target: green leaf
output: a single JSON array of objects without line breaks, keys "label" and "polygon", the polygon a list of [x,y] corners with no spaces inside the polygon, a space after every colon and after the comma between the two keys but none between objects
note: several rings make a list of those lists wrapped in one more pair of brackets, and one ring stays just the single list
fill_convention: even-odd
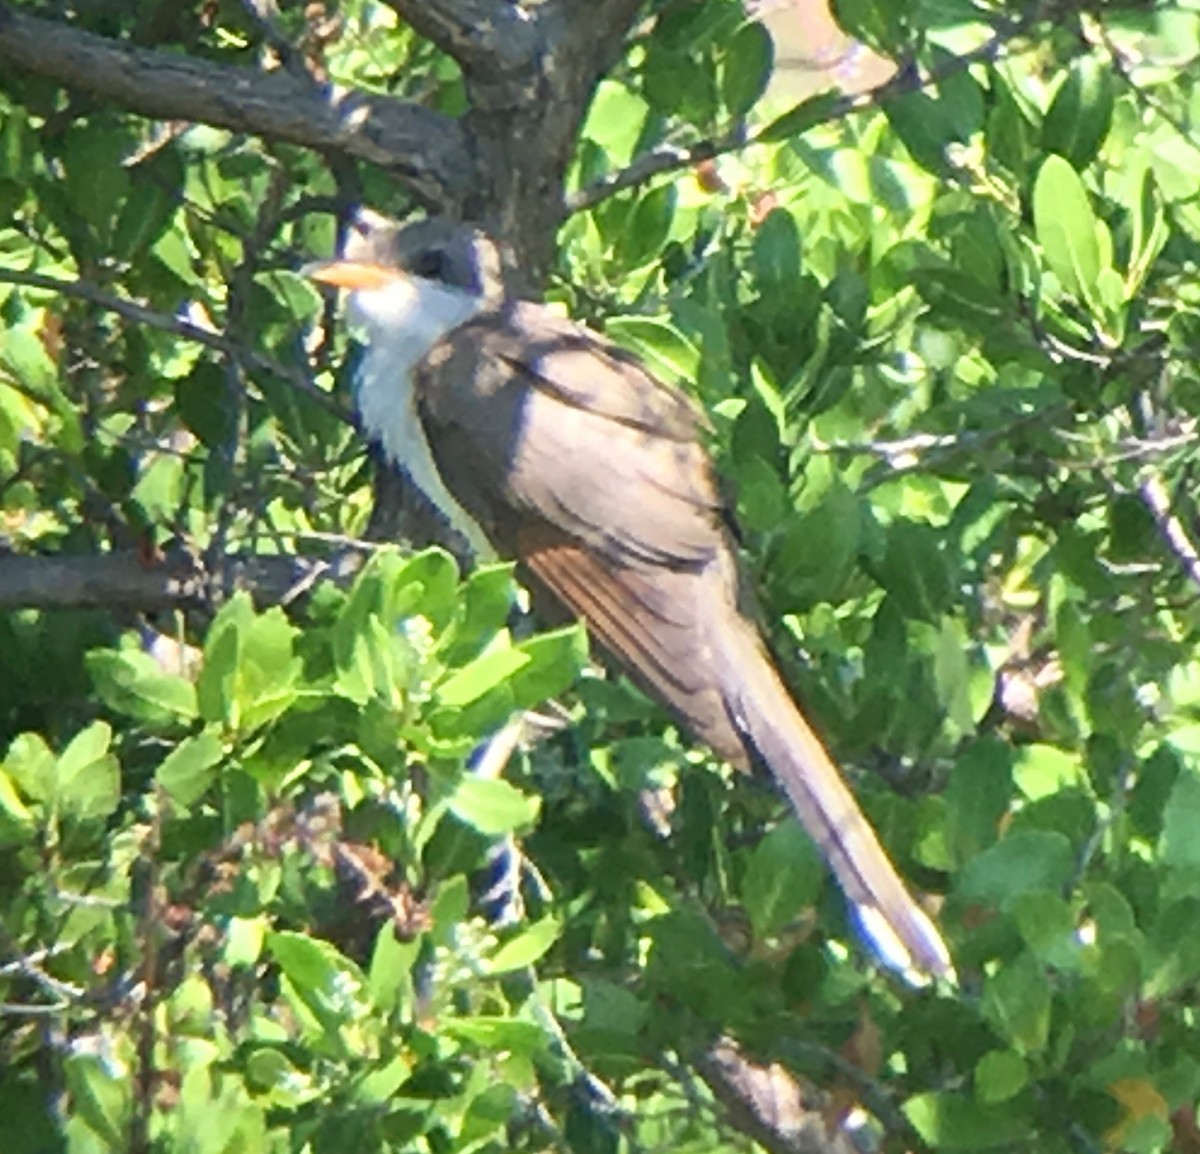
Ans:
[{"label": "green leaf", "polygon": [[1035,130],[1018,97],[1014,94],[1011,78],[998,71],[993,71],[989,76],[992,107],[987,119],[986,132],[986,143],[994,159],[1022,178],[1035,152],[1034,145]]},{"label": "green leaf", "polygon": [[1172,235],[1163,206],[1163,199],[1157,187],[1153,167],[1146,165],[1138,194],[1132,207],[1132,236],[1130,246],[1129,265],[1126,276],[1126,298],[1132,300],[1137,295],[1157,258]]},{"label": "green leaf", "polygon": [[269,926],[269,919],[263,915],[256,917],[234,917],[229,919],[225,929],[225,945],[221,955],[228,966],[254,966],[261,956]]},{"label": "green leaf", "polygon": [[878,566],[877,576],[880,584],[894,596],[904,616],[937,623],[952,598],[952,581],[948,562],[942,550],[939,532],[928,524],[902,518],[889,527],[885,554]]},{"label": "green leaf", "polygon": [[248,594],[241,590],[217,613],[205,644],[205,659],[197,684],[197,696],[202,718],[210,724],[221,724],[230,729],[251,731],[270,722],[286,711],[296,700],[301,664],[293,651],[297,631],[281,608],[273,607],[263,614],[256,614]]},{"label": "green leaf", "polygon": [[310,278],[287,270],[277,269],[257,275],[255,281],[265,287],[273,299],[288,313],[291,320],[298,324],[316,316],[322,307],[323,298]]},{"label": "green leaf", "polygon": [[[1129,800],[1128,811],[1133,827],[1141,836],[1154,840],[1161,836],[1167,816],[1171,811],[1171,794],[1182,770],[1180,758],[1169,745],[1162,745],[1141,763]],[[1177,839],[1181,830],[1172,836]]]},{"label": "green leaf", "polygon": [[695,381],[700,359],[700,350],[669,321],[648,317],[620,316],[607,319],[605,331],[612,339],[642,357],[650,371],[672,382]]},{"label": "green leaf", "polygon": [[1023,953],[1019,958],[1007,964],[986,980],[982,1005],[984,1014],[995,1030],[1020,1053],[1037,1054],[1045,1050],[1050,1034],[1052,997],[1044,965],[1030,953]]},{"label": "green leaf", "polygon": [[968,1151],[1002,1150],[1008,1148],[1029,1148],[1037,1133],[1029,1107],[1010,1102],[1003,1107],[981,1105],[960,1093],[943,1091],[923,1093],[908,1100],[903,1107],[903,1112],[925,1143],[934,1150]]},{"label": "green leaf", "polygon": [[297,986],[313,989],[327,988],[333,984],[345,960],[330,943],[316,940],[302,933],[280,931],[267,934],[267,947],[284,972]]},{"label": "green leaf", "polygon": [[156,782],[180,805],[187,809],[202,798],[216,778],[218,767],[224,755],[224,744],[217,732],[207,730],[183,741],[163,760],[155,775]]},{"label": "green leaf", "polygon": [[652,111],[663,115],[674,116],[696,125],[709,125],[718,114],[718,99],[715,64],[710,55],[667,47],[660,36],[649,41],[642,73],[642,90],[650,103]]},{"label": "green leaf", "polygon": [[[128,1149],[128,1117],[131,1104],[132,1080],[99,1054],[77,1047],[75,1051],[65,1056],[62,1065],[67,1090],[70,1094],[73,1111],[104,1144],[105,1149],[115,1152]],[[95,1149],[90,1142],[84,1149]]]},{"label": "green leaf", "polygon": [[411,1077],[413,1070],[413,1062],[403,1055],[397,1055],[390,1060],[376,1067],[364,1075],[353,1091],[354,1101],[372,1107],[386,1106],[396,1094],[402,1084]]},{"label": "green leaf", "polygon": [[63,812],[81,819],[103,818],[111,814],[120,802],[120,771],[116,758],[109,753],[112,736],[112,729],[105,722],[96,722],[77,734],[60,756],[55,771],[55,801]]},{"label": "green leaf", "polygon": [[1077,968],[1079,962],[1078,913],[1057,893],[1040,890],[1033,890],[1012,898],[1008,907],[1019,932],[1039,961],[1066,970]]},{"label": "green leaf", "polygon": [[1097,235],[1097,222],[1085,189],[1077,173],[1068,161],[1057,155],[1050,155],[1043,163],[1035,183],[1033,195],[1033,211],[1035,231],[1048,265],[1067,291],[1087,301],[1091,301],[1101,266],[1100,246]]},{"label": "green leaf", "polygon": [[976,726],[971,699],[971,655],[972,642],[963,623],[956,618],[944,617],[939,627],[937,639],[933,654],[933,673],[939,701],[948,719],[964,733],[971,733]]},{"label": "green leaf", "polygon": [[[864,537],[864,504],[843,482],[835,480],[815,507],[789,519],[777,547],[773,549],[771,572],[774,579],[786,584],[792,597],[804,604],[836,599],[854,570]],[[812,547],[813,541],[822,542],[819,550]]]},{"label": "green leaf", "polygon": [[[454,558],[442,548],[430,548],[401,561],[398,554],[387,552],[378,555],[384,582],[384,598],[381,615],[385,621],[421,616],[429,621],[436,635],[440,635],[452,622],[458,611],[459,597],[458,590],[459,572]],[[391,558],[391,563],[385,565],[384,558]]]},{"label": "green leaf", "polygon": [[1068,75],[1059,88],[1043,122],[1042,145],[1046,152],[1056,153],[1066,159],[1077,172],[1086,168],[1097,156],[1111,127],[1115,100],[1115,89],[1111,61],[1097,56],[1085,56],[1072,62]]},{"label": "green leaf", "polygon": [[241,656],[242,637],[253,616],[253,608],[248,594],[240,590],[220,610],[210,626],[204,648],[204,661],[197,683],[197,699],[201,717],[207,722],[221,724],[233,729],[238,727],[240,720],[237,710],[237,677]]},{"label": "green leaf", "polygon": [[513,566],[509,564],[484,565],[471,573],[462,590],[462,611],[459,620],[450,634],[444,658],[447,665],[453,667],[461,664],[482,651],[505,625],[515,601],[515,588],[513,580]]},{"label": "green leaf", "polygon": [[638,268],[659,259],[670,232],[676,209],[677,191],[674,183],[665,183],[652,188],[640,197],[617,238],[615,259],[628,268]]},{"label": "green leaf", "polygon": [[86,655],[87,669],[100,698],[109,709],[150,725],[162,725],[195,720],[198,710],[196,688],[186,678],[165,673],[156,660],[144,651],[130,650],[95,650]]},{"label": "green leaf", "polygon": [[840,92],[830,90],[809,96],[770,123],[756,135],[755,140],[764,143],[776,143],[796,137],[833,117],[846,100]]},{"label": "green leaf", "polygon": [[787,493],[783,480],[775,469],[763,458],[755,456],[740,462],[736,474],[738,498],[739,520],[741,525],[756,532],[768,533],[784,520],[788,511]]},{"label": "green leaf", "polygon": [[1070,841],[1060,833],[1040,830],[1028,830],[1011,834],[968,862],[958,880],[957,892],[966,900],[1001,906],[1016,895],[1034,890],[1057,890],[1064,886],[1075,870],[1075,857]]},{"label": "green leaf", "polygon": [[756,230],[753,241],[753,268],[756,285],[765,298],[786,300],[795,292],[801,276],[801,247],[800,232],[795,216],[784,208],[774,208]]},{"label": "green leaf", "polygon": [[39,802],[50,802],[54,795],[56,768],[56,758],[44,739],[39,734],[25,733],[14,738],[6,753],[3,767],[26,797]]},{"label": "green leaf", "polygon": [[1018,755],[1014,771],[1014,780],[1027,799],[1034,801],[1050,796],[1066,788],[1081,785],[1084,779],[1083,769],[1077,756],[1052,746],[1035,743],[1022,747]]},{"label": "green leaf", "polygon": [[1031,1078],[1028,1063],[1020,1054],[1010,1050],[993,1050],[986,1054],[976,1065],[974,1081],[976,1099],[983,1105],[993,1105],[1010,1100],[1026,1088]]},{"label": "green leaf", "polygon": [[586,631],[582,625],[572,625],[562,629],[539,634],[520,643],[516,648],[529,660],[508,680],[516,709],[528,709],[540,704],[571,687],[588,661],[588,643]]},{"label": "green leaf", "polygon": [[185,488],[185,463],[178,454],[163,454],[149,457],[149,462],[133,488],[132,497],[141,508],[146,523],[166,523],[178,516],[183,500]]},{"label": "green leaf", "polygon": [[435,944],[446,946],[456,942],[459,924],[464,920],[471,905],[471,897],[467,879],[462,875],[456,875],[443,881],[438,888],[431,913],[431,918],[433,925],[432,936]]},{"label": "green leaf", "polygon": [[839,27],[852,36],[884,51],[894,50],[900,47],[908,22],[909,11],[912,5],[908,0],[899,3],[894,0],[835,0],[830,6],[830,12]]},{"label": "green leaf", "polygon": [[532,1055],[545,1050],[547,1040],[544,1031],[535,1023],[502,1017],[473,1016],[447,1020],[443,1024],[446,1034],[498,1052],[510,1052]]},{"label": "green leaf", "polygon": [[421,936],[403,941],[398,937],[395,924],[388,922],[381,926],[371,959],[368,979],[371,998],[374,1004],[387,1014],[399,1010],[410,1003],[413,995],[412,971],[421,956],[424,940]]},{"label": "green leaf", "polygon": [[803,911],[816,903],[826,872],[822,858],[814,843],[794,819],[788,819],[780,823],[759,842],[750,858],[741,887],[741,901],[749,915],[756,939],[761,940],[785,928]]},{"label": "green leaf", "polygon": [[168,226],[181,200],[184,177],[183,165],[174,149],[167,148],[158,151],[150,159],[128,169],[132,182],[130,194],[121,206],[112,240],[113,255],[122,260],[134,260],[160,238]]},{"label": "green leaf", "polygon": [[774,61],[774,43],[770,33],[762,23],[751,22],[744,25],[733,37],[723,58],[721,76],[721,96],[731,117],[740,118],[747,114],[764,93],[772,76]]},{"label": "green leaf", "polygon": [[1158,847],[1161,860],[1169,866],[1191,870],[1200,869],[1200,838],[1196,835],[1200,827],[1200,774],[1187,769],[1177,775],[1164,811],[1162,832]]},{"label": "green leaf", "polygon": [[240,652],[238,688],[238,709],[244,729],[255,729],[273,720],[285,712],[297,698],[296,685],[300,675],[301,663],[294,655],[294,646],[298,631],[290,622],[282,608],[275,606],[251,619],[244,630]]},{"label": "green leaf", "polygon": [[540,798],[528,796],[507,782],[499,779],[484,779],[466,773],[457,785],[448,802],[449,809],[457,817],[489,838],[503,836],[535,823],[540,809]]},{"label": "green leaf", "polygon": [[499,947],[485,963],[487,972],[495,976],[530,966],[547,953],[560,936],[562,928],[559,920],[551,916],[541,919]]},{"label": "green leaf", "polygon": [[34,815],[23,802],[17,791],[13,778],[0,767],[0,847],[24,841],[33,833],[35,826]]},{"label": "green leaf", "polygon": [[527,653],[515,648],[505,646],[487,652],[450,676],[437,688],[437,699],[442,706],[461,707],[477,700],[496,686],[510,680],[517,672],[530,664],[531,658]]},{"label": "green leaf", "polygon": [[126,135],[101,119],[77,120],[65,139],[62,156],[65,173],[64,188],[75,212],[94,227],[101,236],[107,235],[115,223],[114,217],[131,193],[129,172],[122,162],[128,142]]},{"label": "green leaf", "polygon": [[24,107],[16,106],[3,109],[0,121],[0,178],[28,184],[32,172],[33,161],[37,151],[37,138],[30,126],[28,112]]},{"label": "green leaf", "polygon": [[912,272],[912,280],[917,290],[928,305],[939,315],[982,333],[989,334],[1012,319],[1012,304],[1000,293],[988,287],[969,271],[954,268],[932,267],[919,267]]},{"label": "green leaf", "polygon": [[312,1013],[325,1030],[334,1030],[359,1011],[359,998],[365,989],[365,982],[357,967],[329,942],[317,940],[300,933],[283,931],[266,934],[266,945],[269,952],[280,967],[303,1007]]},{"label": "green leaf", "polygon": [[915,162],[931,173],[942,175],[951,171],[946,150],[963,139],[963,134],[949,101],[931,96],[928,92],[918,91],[909,93],[885,104],[884,111],[890,125]]},{"label": "green leaf", "polygon": [[210,450],[223,450],[227,448],[236,434],[236,410],[229,392],[229,377],[225,368],[207,359],[198,361],[192,371],[174,383],[176,409],[182,422]]},{"label": "green leaf", "polygon": [[6,329],[3,342],[0,346],[0,365],[22,394],[49,408],[71,428],[63,447],[76,452],[82,452],[83,440],[78,421],[78,415],[70,412],[67,401],[59,386],[57,371],[42,342],[34,331],[27,327],[10,326]]},{"label": "green leaf", "polygon": [[597,142],[612,165],[625,165],[632,159],[650,107],[643,97],[623,83],[609,79],[601,81],[592,100],[583,129],[583,137]]}]

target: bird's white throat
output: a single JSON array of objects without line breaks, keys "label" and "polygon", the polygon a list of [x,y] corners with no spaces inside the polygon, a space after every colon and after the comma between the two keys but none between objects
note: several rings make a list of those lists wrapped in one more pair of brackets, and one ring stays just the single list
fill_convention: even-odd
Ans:
[{"label": "bird's white throat", "polygon": [[477,314],[484,304],[481,297],[418,277],[403,277],[382,288],[356,291],[351,294],[350,319],[365,329],[368,340],[357,395],[357,405],[367,434],[380,442],[388,460],[409,476],[445,519],[466,540],[479,559],[495,556],[480,526],[449,492],[438,470],[417,413],[413,385],[413,369],[445,335]]}]

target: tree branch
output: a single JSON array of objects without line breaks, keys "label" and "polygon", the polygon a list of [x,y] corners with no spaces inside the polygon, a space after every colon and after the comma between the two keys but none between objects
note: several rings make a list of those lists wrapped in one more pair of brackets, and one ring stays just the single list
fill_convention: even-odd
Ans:
[{"label": "tree branch", "polygon": [[1200,551],[1193,542],[1180,518],[1174,513],[1172,499],[1159,473],[1150,472],[1139,484],[1138,493],[1159,531],[1187,577],[1196,588],[1200,590]]},{"label": "tree branch", "polygon": [[31,16],[0,2],[0,67],[50,79],[141,115],[158,119],[184,119],[327,151],[377,164],[392,171],[416,197],[430,207],[459,200],[474,180],[474,166],[458,121],[420,106],[392,98],[333,88],[325,90],[291,74],[228,66],[179,54],[130,46],[57,22]]},{"label": "tree branch", "polygon": [[571,194],[566,202],[569,215],[589,208],[622,191],[643,185],[657,175],[694,166],[744,147],[747,142],[746,133],[740,128],[723,137],[703,140],[688,146],[665,144],[638,156],[625,168],[601,177],[592,184]]},{"label": "tree branch", "polygon": [[0,282],[33,288],[89,302],[134,322],[174,334],[225,354],[244,365],[271,374],[305,395],[342,420],[352,423],[353,419],[334,397],[320,389],[301,371],[280,363],[232,340],[227,336],[175,316],[155,311],[135,301],[112,294],[87,281],[79,280],[71,281],[28,272],[0,269]]},{"label": "tree branch", "polygon": [[696,1059],[696,1068],[714,1096],[725,1107],[731,1124],[771,1154],[852,1154],[854,1147],[842,1133],[828,1128],[799,1081],[778,1063],[763,1065],[751,1062],[729,1038],[720,1039]]},{"label": "tree branch", "polygon": [[335,567],[326,561],[292,556],[230,556],[209,569],[192,556],[180,555],[149,562],[144,554],[132,550],[96,555],[25,555],[0,554],[0,613],[22,609],[54,610],[87,608],[152,612],[179,609],[208,608],[243,588],[261,605],[288,603],[324,576],[336,576]]},{"label": "tree branch", "polygon": [[384,0],[410,26],[459,63],[465,71],[482,75],[510,75],[527,70],[539,49],[540,38],[537,28],[535,12],[506,0]]}]

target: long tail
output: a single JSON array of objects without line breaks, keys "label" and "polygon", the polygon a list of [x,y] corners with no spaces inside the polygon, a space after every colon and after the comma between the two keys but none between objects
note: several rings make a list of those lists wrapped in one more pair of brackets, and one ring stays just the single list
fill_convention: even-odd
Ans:
[{"label": "long tail", "polygon": [[745,767],[756,758],[765,762],[786,792],[803,825],[822,851],[884,960],[911,976],[954,976],[948,951],[936,927],[910,896],[840,774],[782,684],[751,622],[737,611],[732,559],[720,556],[704,571],[615,565],[575,541],[551,532],[542,540],[529,535],[519,549],[528,571],[587,622],[590,633],[650,692],[671,707],[692,733],[733,764]]},{"label": "long tail", "polygon": [[936,926],[914,901],[857,804],[844,779],[784,687],[752,626],[742,618],[725,618],[716,640],[723,694],[735,726],[784,789],[798,817],[825,856],[850,901],[856,906],[862,926],[887,961],[910,974],[954,978],[949,952]]}]

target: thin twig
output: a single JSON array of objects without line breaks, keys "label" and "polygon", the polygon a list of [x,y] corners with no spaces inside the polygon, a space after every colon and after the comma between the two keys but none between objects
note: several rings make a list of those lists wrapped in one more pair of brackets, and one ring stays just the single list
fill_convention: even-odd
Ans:
[{"label": "thin twig", "polygon": [[687,146],[664,144],[638,157],[625,168],[600,178],[592,184],[566,197],[566,210],[568,215],[588,209],[618,193],[644,184],[657,175],[692,167],[745,147],[748,143],[745,129],[739,126],[735,131],[712,140],[703,140]]},{"label": "thin twig", "polygon": [[1172,512],[1172,500],[1160,475],[1156,473],[1149,473],[1139,484],[1138,493],[1171,551],[1179,561],[1189,579],[1196,588],[1200,590],[1200,554],[1179,517]]},{"label": "thin twig", "polygon": [[499,0],[384,0],[402,19],[458,62],[465,71],[485,75],[512,75],[528,69],[544,46],[539,24],[543,6],[528,6]]},{"label": "thin twig", "polygon": [[258,29],[264,40],[290,75],[312,82],[312,78],[307,68],[303,55],[287,37],[279,26],[279,11],[275,0],[241,0],[242,8]]},{"label": "thin twig", "polygon": [[320,389],[302,373],[234,341],[224,334],[195,324],[180,317],[156,311],[140,303],[108,292],[84,280],[69,280],[9,269],[0,269],[0,282],[38,289],[86,301],[131,321],[174,334],[220,352],[254,368],[271,374],[319,404],[329,412],[348,423],[353,423],[351,416],[333,397]]},{"label": "thin twig", "polygon": [[[831,102],[828,108],[815,112],[809,128],[844,119],[868,108],[881,107],[888,102],[942,83],[977,64],[995,62],[1010,43],[1027,33],[1045,15],[1046,5],[1037,2],[1016,18],[1002,23],[988,40],[972,51],[946,59],[943,64],[923,72],[914,66],[902,68],[882,83],[861,93],[846,94]],[[769,134],[774,120],[748,139],[741,125],[719,137],[687,146],[665,145],[637,157],[623,170],[603,177],[585,188],[578,190],[566,199],[567,215],[588,209],[619,192],[642,185],[657,175],[680,170],[757,144],[774,141]]]}]

